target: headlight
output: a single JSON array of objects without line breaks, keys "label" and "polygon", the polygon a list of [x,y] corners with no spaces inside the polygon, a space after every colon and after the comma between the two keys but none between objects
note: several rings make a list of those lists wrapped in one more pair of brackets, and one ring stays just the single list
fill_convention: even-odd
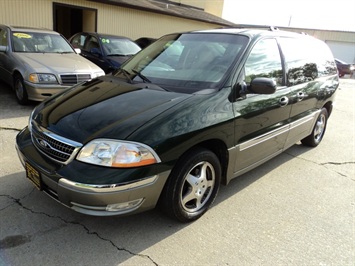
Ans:
[{"label": "headlight", "polygon": [[77,160],[88,163],[98,165],[112,167],[120,167],[125,168],[142,166],[149,165],[160,162],[160,160],[156,153],[148,146],[146,145],[134,142],[120,141],[105,139],[98,139],[90,142],[83,147],[77,156]]},{"label": "headlight", "polygon": [[56,78],[55,75],[51,74],[41,74],[33,73],[29,75],[29,81],[33,83],[58,83]]},{"label": "headlight", "polygon": [[92,78],[94,78],[105,75],[106,74],[102,71],[98,72],[93,73]]}]

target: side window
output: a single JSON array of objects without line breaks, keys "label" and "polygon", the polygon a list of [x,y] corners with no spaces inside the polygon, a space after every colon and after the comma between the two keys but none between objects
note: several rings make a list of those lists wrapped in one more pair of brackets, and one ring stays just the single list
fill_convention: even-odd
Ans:
[{"label": "side window", "polygon": [[71,41],[71,45],[72,44],[74,48],[78,48],[83,49],[84,47],[85,41],[87,36],[82,34],[80,34],[76,35]]},{"label": "side window", "polygon": [[85,43],[84,50],[89,52],[92,51],[90,50],[94,48],[98,48],[100,47],[98,42],[97,38],[96,38],[92,36],[88,36]]},{"label": "side window", "polygon": [[0,28],[0,46],[5,46],[9,45],[7,43],[7,31],[4,29]]},{"label": "side window", "polygon": [[329,47],[328,47],[324,42],[320,41],[315,42],[319,44],[320,45],[314,45],[312,46],[314,51],[313,52],[315,59],[316,65],[317,63],[318,75],[319,77],[338,74],[337,73],[337,68],[332,54]]},{"label": "side window", "polygon": [[290,86],[311,81],[318,77],[336,74],[337,70],[332,53],[325,43],[317,39],[303,38],[296,39],[292,38],[280,38],[281,47],[284,53],[287,66],[288,85]]},{"label": "side window", "polygon": [[319,47],[314,44],[309,42],[304,39],[288,38],[280,38],[280,44],[285,57],[287,69],[287,86],[290,86],[305,83],[314,80],[318,75],[317,65],[314,59],[314,53]]},{"label": "side window", "polygon": [[257,77],[265,77],[273,79],[276,83],[278,87],[283,85],[283,73],[281,59],[279,49],[277,43],[275,39],[265,39],[258,42],[253,48],[246,62],[245,67],[245,82],[249,85],[252,80]]}]

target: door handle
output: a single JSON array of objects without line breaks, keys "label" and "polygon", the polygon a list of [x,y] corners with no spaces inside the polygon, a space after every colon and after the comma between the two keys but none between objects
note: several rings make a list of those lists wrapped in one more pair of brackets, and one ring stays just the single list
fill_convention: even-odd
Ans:
[{"label": "door handle", "polygon": [[296,96],[298,101],[302,101],[304,99],[305,95],[303,92],[298,92]]},{"label": "door handle", "polygon": [[280,106],[282,107],[286,106],[289,102],[289,101],[288,97],[284,96],[280,98],[279,101]]}]

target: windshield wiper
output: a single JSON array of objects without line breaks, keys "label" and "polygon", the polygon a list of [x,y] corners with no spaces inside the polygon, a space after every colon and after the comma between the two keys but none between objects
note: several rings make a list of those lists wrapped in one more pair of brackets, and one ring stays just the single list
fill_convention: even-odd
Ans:
[{"label": "windshield wiper", "polygon": [[[118,69],[117,73],[121,73],[127,78],[130,83],[133,83],[132,79],[130,77],[131,73],[130,73],[126,70],[122,68],[121,68],[119,69]],[[114,74],[113,72],[112,74]]]},{"label": "windshield wiper", "polygon": [[142,80],[148,83],[152,83],[148,78],[136,70],[134,69],[132,69],[132,72],[139,76]]}]

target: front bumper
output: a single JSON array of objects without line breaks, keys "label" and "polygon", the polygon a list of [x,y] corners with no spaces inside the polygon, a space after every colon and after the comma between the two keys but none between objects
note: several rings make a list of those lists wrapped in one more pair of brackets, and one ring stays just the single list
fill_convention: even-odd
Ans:
[{"label": "front bumper", "polygon": [[65,90],[66,89],[72,87],[70,86],[64,86],[57,84],[50,85],[46,84],[47,85],[40,84],[36,84],[25,81],[25,84],[28,96],[29,99],[35,101],[42,101],[56,94]]},{"label": "front bumper", "polygon": [[[32,143],[28,129],[26,128],[17,135],[16,142],[16,147],[19,158],[24,167],[26,168],[26,163],[30,165],[39,173],[40,183],[40,189],[53,198],[64,205],[78,212],[90,215],[101,216],[107,216],[137,213],[154,208],[159,198],[160,194],[171,171],[165,171],[161,173],[142,177],[131,182],[117,183],[105,183],[103,179],[102,184],[91,184],[75,181],[70,181],[74,178],[70,176],[62,176],[63,168],[68,167],[52,162],[36,149]],[[94,167],[89,164],[88,167]],[[69,173],[73,173],[72,169]],[[101,173],[103,168],[100,168]]]}]

